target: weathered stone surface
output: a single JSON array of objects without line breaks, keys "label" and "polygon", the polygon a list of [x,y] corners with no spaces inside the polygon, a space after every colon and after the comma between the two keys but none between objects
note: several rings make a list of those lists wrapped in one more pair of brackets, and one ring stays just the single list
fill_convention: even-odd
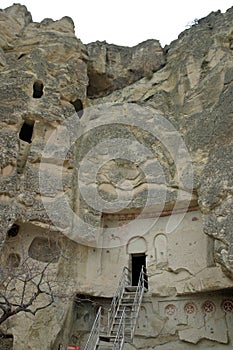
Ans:
[{"label": "weathered stone surface", "polygon": [[15,43],[14,41],[18,39],[17,38],[19,34],[32,20],[31,14],[27,11],[26,7],[19,4],[15,5],[7,8],[3,11],[0,12],[0,30],[1,34],[0,41],[0,46],[4,49],[6,50],[14,47]]},{"label": "weathered stone surface", "polygon": [[88,90],[88,96],[92,98],[95,97],[108,95],[115,90],[118,90],[144,77],[151,78],[154,72],[162,68],[165,63],[165,57],[162,49],[158,41],[159,40],[149,40],[132,47],[122,47],[111,44],[111,45],[104,42],[98,42],[87,44],[87,50],[89,55],[88,68],[89,83]]},{"label": "weathered stone surface", "polygon": [[[149,40],[132,48],[125,48],[98,42],[85,46],[75,37],[73,21],[67,16],[58,21],[47,19],[35,24],[24,6],[15,5],[0,12],[0,134],[1,154],[0,207],[1,261],[14,267],[24,258],[43,266],[51,249],[56,258],[51,269],[62,287],[58,294],[78,295],[89,302],[74,303],[58,297],[54,305],[30,318],[22,314],[11,319],[4,332],[13,335],[14,349],[57,349],[60,343],[73,343],[84,346],[98,306],[103,305],[105,311],[115,291],[123,265],[132,268],[132,255],[142,254],[146,255],[149,289],[142,306],[134,344],[126,344],[126,349],[185,349],[232,349],[232,333],[233,242],[232,233],[232,144],[233,126],[232,117],[233,59],[233,8],[222,14],[216,11],[180,35],[178,39],[162,50],[157,40]],[[12,236],[9,231],[16,222],[20,232]]]},{"label": "weathered stone surface", "polygon": [[[3,35],[7,36],[7,40],[15,45],[10,48],[3,47],[5,54],[4,66],[1,72],[1,140],[2,145],[1,160],[1,170],[3,177],[1,183],[1,192],[5,199],[1,204],[3,208],[1,212],[3,231],[7,230],[15,219],[28,220],[48,221],[47,217],[40,200],[39,177],[39,162],[46,141],[56,126],[69,115],[75,112],[72,102],[78,98],[82,99],[86,97],[86,87],[87,83],[86,64],[83,59],[85,48],[75,36],[72,19],[65,17],[59,21],[45,20],[40,23],[31,22],[31,17],[24,6],[16,5],[1,12],[3,18],[1,22]],[[24,122],[33,124],[32,143],[19,140],[19,132]],[[34,88],[35,82],[40,82],[42,91],[41,98],[33,98],[35,93]],[[3,28],[9,27],[9,32]],[[68,170],[67,181],[70,176]],[[16,27],[12,30],[11,25]],[[14,213],[13,207],[17,208]]]},{"label": "weathered stone surface", "polygon": [[[166,63],[165,67],[154,73],[150,81],[145,78],[106,97],[90,102],[98,104],[109,102],[124,103],[128,102],[139,103],[144,106],[150,106],[160,113],[165,115],[182,135],[191,157],[194,168],[194,187],[198,193],[200,209],[204,215],[205,225],[205,233],[216,237],[216,257],[225,269],[232,271],[232,259],[231,255],[232,237],[231,233],[232,191],[232,136],[233,132],[232,105],[232,29],[231,25],[233,13],[232,7],[225,13],[216,12],[201,20],[195,25],[181,34],[179,38],[166,48]],[[217,242],[222,241],[222,246]]]}]

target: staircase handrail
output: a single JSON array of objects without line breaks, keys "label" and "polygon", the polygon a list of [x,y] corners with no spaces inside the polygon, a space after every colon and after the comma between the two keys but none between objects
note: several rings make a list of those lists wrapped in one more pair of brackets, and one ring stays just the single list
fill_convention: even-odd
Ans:
[{"label": "staircase handrail", "polygon": [[[124,267],[120,277],[119,282],[110,307],[108,311],[108,318],[107,335],[111,337],[111,333],[113,328],[114,320],[123,304],[121,304],[124,293],[126,291],[126,287],[131,287],[130,270],[126,267]],[[130,339],[132,342],[133,338],[141,305],[145,288],[147,289],[147,280],[146,275],[145,268],[143,265],[139,277],[138,284],[134,290],[134,296],[132,305],[131,309],[130,334]],[[98,311],[84,350],[96,350],[100,339],[101,319],[101,306]],[[126,310],[126,306],[122,312],[116,333],[114,337],[114,342],[112,350],[123,350],[124,345],[125,341],[126,331],[125,326]]]},{"label": "staircase handrail", "polygon": [[137,321],[139,313],[142,300],[145,288],[145,270],[144,272],[145,267],[143,265],[142,267],[139,278],[132,307],[131,327],[131,340],[132,340],[134,335]]},{"label": "staircase handrail", "polygon": [[99,308],[94,322],[89,336],[86,344],[84,348],[84,350],[95,350],[99,340],[100,333],[101,315],[102,308],[100,306]]},{"label": "staircase handrail", "polygon": [[121,316],[119,324],[116,335],[112,350],[122,350],[124,346],[125,338],[125,308],[124,308]]},{"label": "staircase handrail", "polygon": [[112,302],[108,311],[108,330],[109,334],[111,331],[111,327],[113,323],[114,317],[117,311],[118,306],[123,295],[125,288],[125,287],[130,281],[129,274],[130,276],[130,270],[126,267],[124,267],[122,272],[120,278],[115,294],[112,300]]}]

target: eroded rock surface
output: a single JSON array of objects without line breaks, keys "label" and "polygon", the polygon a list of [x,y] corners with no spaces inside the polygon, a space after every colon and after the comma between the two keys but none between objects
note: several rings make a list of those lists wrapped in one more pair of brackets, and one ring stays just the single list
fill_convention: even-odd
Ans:
[{"label": "eroded rock surface", "polygon": [[233,132],[232,113],[233,109],[232,102],[232,90],[233,86],[232,71],[232,20],[233,10],[229,9],[225,14],[214,12],[180,35],[178,39],[166,48],[166,63],[165,67],[154,73],[150,80],[145,78],[119,91],[114,92],[110,95],[101,99],[97,99],[95,103],[115,102],[128,103],[138,103],[142,106],[149,106],[168,118],[182,135],[191,156],[194,169],[194,186],[198,194],[200,208],[203,214],[205,233],[215,237],[216,241],[216,257],[225,269],[232,272],[232,255],[231,251],[232,243],[230,223],[232,216],[232,188],[231,177],[233,167],[232,158],[232,138]]},{"label": "eroded rock surface", "polygon": [[149,40],[132,47],[122,47],[108,44],[105,42],[95,42],[87,45],[87,50],[89,55],[88,68],[89,83],[88,90],[88,96],[91,98],[108,95],[115,90],[118,90],[137,81],[143,77],[147,77],[148,81],[152,77],[153,73],[162,68],[165,63],[165,56],[158,40]]},{"label": "eroded rock surface", "polygon": [[[68,116],[75,112],[74,104],[78,101],[81,106],[86,96],[86,87],[88,82],[86,62],[86,51],[84,45],[75,37],[73,23],[70,18],[64,17],[59,21],[45,20],[40,23],[34,23],[30,21],[31,16],[26,10],[24,6],[16,5],[0,13],[5,20],[1,21],[1,25],[9,27],[15,24],[15,13],[24,14],[24,19],[21,26],[17,25],[14,30],[3,32],[11,44],[11,48],[3,46],[5,63],[1,70],[1,151],[1,221],[2,229],[1,234],[8,229],[17,219],[24,220],[36,220],[48,223],[40,198],[39,179],[39,164],[44,147],[53,130]],[[67,186],[71,187],[71,178],[72,170],[67,170]]]},{"label": "eroded rock surface", "polygon": [[73,21],[67,16],[58,21],[47,19],[35,24],[25,6],[15,5],[0,12],[0,141],[1,145],[0,218],[1,260],[15,268],[25,258],[41,266],[46,263],[51,249],[53,258],[52,271],[67,294],[78,297],[76,302],[58,297],[54,305],[33,317],[15,316],[2,331],[13,336],[14,349],[57,349],[60,344],[74,343],[83,346],[90,330],[98,305],[108,307],[115,290],[123,266],[131,266],[133,255],[143,254],[146,260],[149,288],[141,310],[134,345],[127,344],[125,349],[217,349],[232,349],[233,281],[232,193],[233,77],[233,7],[223,14],[219,12],[212,13],[181,34],[178,39],[163,49],[157,40],[149,40],[132,48],[126,48],[99,42],[84,45],[75,37]]}]

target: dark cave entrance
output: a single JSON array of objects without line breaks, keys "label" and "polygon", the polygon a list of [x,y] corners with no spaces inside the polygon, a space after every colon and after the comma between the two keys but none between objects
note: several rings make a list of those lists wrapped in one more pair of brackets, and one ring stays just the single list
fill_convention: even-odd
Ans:
[{"label": "dark cave entrance", "polygon": [[23,124],[19,133],[19,137],[21,140],[26,142],[30,144],[32,141],[32,137],[34,125],[34,121],[25,121]]},{"label": "dark cave entrance", "polygon": [[75,110],[79,117],[80,118],[82,117],[83,113],[83,104],[81,100],[79,99],[77,99],[74,101],[69,102],[74,106]]},{"label": "dark cave entrance", "polygon": [[18,234],[20,227],[18,224],[13,224],[7,232],[8,236],[10,237],[14,237]]},{"label": "dark cave entrance", "polygon": [[42,82],[40,81],[36,81],[35,83],[34,81],[33,88],[33,98],[41,98],[43,94],[43,90],[44,86]]},{"label": "dark cave entrance", "polygon": [[144,281],[145,288],[147,291],[148,287],[148,283],[146,267],[146,254],[144,253],[140,253],[136,254],[131,254],[131,262],[132,280],[132,285],[137,287],[142,267],[144,267],[145,278]]}]

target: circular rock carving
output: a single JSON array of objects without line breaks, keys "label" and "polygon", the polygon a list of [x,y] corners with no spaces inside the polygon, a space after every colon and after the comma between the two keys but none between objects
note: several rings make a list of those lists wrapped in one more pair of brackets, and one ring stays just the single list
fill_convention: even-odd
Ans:
[{"label": "circular rock carving", "polygon": [[192,302],[187,302],[184,307],[184,312],[185,310],[186,314],[192,314],[196,313],[197,309],[196,305]]},{"label": "circular rock carving", "polygon": [[205,301],[202,306],[202,309],[204,313],[208,313],[215,312],[216,306],[215,308],[215,304],[211,301]]},{"label": "circular rock carving", "polygon": [[223,300],[223,303],[222,301],[221,307],[224,312],[233,312],[233,300],[229,299],[225,300]]},{"label": "circular rock carving", "polygon": [[177,310],[176,306],[173,304],[169,304],[165,307],[165,311],[166,315],[169,315],[170,316],[175,314]]}]

